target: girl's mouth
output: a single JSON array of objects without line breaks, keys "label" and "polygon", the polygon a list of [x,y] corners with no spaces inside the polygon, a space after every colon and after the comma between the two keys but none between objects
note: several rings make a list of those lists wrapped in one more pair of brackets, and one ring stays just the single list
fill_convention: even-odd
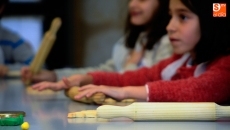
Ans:
[{"label": "girl's mouth", "polygon": [[180,40],[175,38],[174,38],[170,38],[171,43],[172,42],[176,42]]},{"label": "girl's mouth", "polygon": [[141,14],[141,12],[130,12],[130,15],[133,16],[137,16]]}]

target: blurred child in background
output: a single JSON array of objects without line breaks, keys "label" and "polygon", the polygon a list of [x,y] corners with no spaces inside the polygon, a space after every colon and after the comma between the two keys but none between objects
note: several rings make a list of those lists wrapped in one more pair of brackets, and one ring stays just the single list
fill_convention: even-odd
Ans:
[{"label": "blurred child in background", "polygon": [[71,69],[67,68],[63,69],[58,69],[53,71],[43,70],[39,73],[37,75],[31,76],[31,73],[28,67],[22,69],[22,80],[30,79],[35,82],[46,81],[56,81],[68,76],[75,74],[85,74],[89,72],[96,71],[107,71],[114,72],[112,71],[123,72],[129,70],[134,70],[141,67],[146,66],[150,67],[152,65],[165,58],[170,56],[172,53],[172,48],[166,35],[166,30],[165,28],[167,24],[169,19],[168,14],[168,0],[130,0],[128,5],[129,11],[126,23],[125,32],[125,36],[123,37],[115,44],[111,60],[110,58],[107,62],[96,67],[92,67],[75,69]]},{"label": "blurred child in background", "polygon": [[[5,28],[0,25],[0,77],[2,77],[6,75],[8,71],[15,70],[19,70],[24,66],[26,66],[30,64],[34,55],[32,48],[29,43],[28,43],[17,34]],[[0,0],[0,18],[2,17],[4,9],[9,1],[10,0]]]}]

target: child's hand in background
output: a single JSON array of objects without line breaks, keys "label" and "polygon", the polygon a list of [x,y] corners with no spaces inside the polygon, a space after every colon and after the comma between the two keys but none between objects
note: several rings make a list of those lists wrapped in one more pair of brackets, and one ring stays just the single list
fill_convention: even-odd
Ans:
[{"label": "child's hand in background", "polygon": [[8,67],[4,65],[0,65],[0,77],[4,77],[7,73],[9,71]]}]

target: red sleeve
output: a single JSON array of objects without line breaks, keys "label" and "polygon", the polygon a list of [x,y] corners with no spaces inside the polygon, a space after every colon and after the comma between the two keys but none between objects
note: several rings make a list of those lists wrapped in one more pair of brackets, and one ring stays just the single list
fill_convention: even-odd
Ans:
[{"label": "red sleeve", "polygon": [[161,79],[161,73],[162,69],[166,67],[168,64],[172,62],[176,59],[180,57],[181,56],[175,55],[173,55],[173,56],[169,58],[162,61],[156,65],[155,65],[150,68],[148,68],[144,67],[134,71],[128,71],[122,74],[114,72],[97,72],[87,73],[93,77],[93,84],[99,85],[118,86],[142,86],[140,85],[144,86],[147,82],[156,81]]},{"label": "red sleeve", "polygon": [[222,103],[230,100],[230,56],[226,56],[218,59],[209,64],[207,68],[206,72],[205,72],[197,78],[193,77],[185,79],[178,80],[172,81],[159,81],[147,83],[147,86],[149,90],[149,101],[153,101],[158,102],[156,101],[173,102],[213,102]]}]

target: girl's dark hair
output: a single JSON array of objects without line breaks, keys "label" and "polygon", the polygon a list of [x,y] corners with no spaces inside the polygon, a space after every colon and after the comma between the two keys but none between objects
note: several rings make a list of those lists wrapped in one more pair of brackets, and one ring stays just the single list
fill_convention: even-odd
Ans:
[{"label": "girl's dark hair", "polygon": [[1,19],[4,13],[6,7],[9,2],[9,0],[0,0],[0,7],[1,9],[4,5],[4,8],[2,12],[0,14],[0,19]]},{"label": "girl's dark hair", "polygon": [[159,4],[159,6],[155,13],[153,15],[151,19],[147,25],[141,26],[136,26],[131,23],[130,19],[130,15],[129,13],[126,22],[125,32],[126,36],[126,40],[125,44],[127,48],[133,49],[140,33],[146,30],[148,31],[147,38],[147,42],[145,48],[145,49],[150,50],[152,49],[154,44],[164,35],[168,32],[166,32],[166,27],[169,21],[168,9],[169,7],[169,0],[158,0]]},{"label": "girl's dark hair", "polygon": [[201,38],[197,45],[196,45],[194,49],[195,57],[194,62],[196,63],[200,63],[213,60],[214,59],[219,56],[229,54],[230,50],[230,27],[229,14],[227,11],[227,17],[213,17],[213,3],[226,3],[228,8],[228,6],[230,6],[227,2],[227,0],[181,0],[182,3],[193,12],[198,15],[200,24],[201,34]]},{"label": "girl's dark hair", "polygon": [[8,0],[0,0],[0,6],[1,6],[8,3],[10,1]]}]

